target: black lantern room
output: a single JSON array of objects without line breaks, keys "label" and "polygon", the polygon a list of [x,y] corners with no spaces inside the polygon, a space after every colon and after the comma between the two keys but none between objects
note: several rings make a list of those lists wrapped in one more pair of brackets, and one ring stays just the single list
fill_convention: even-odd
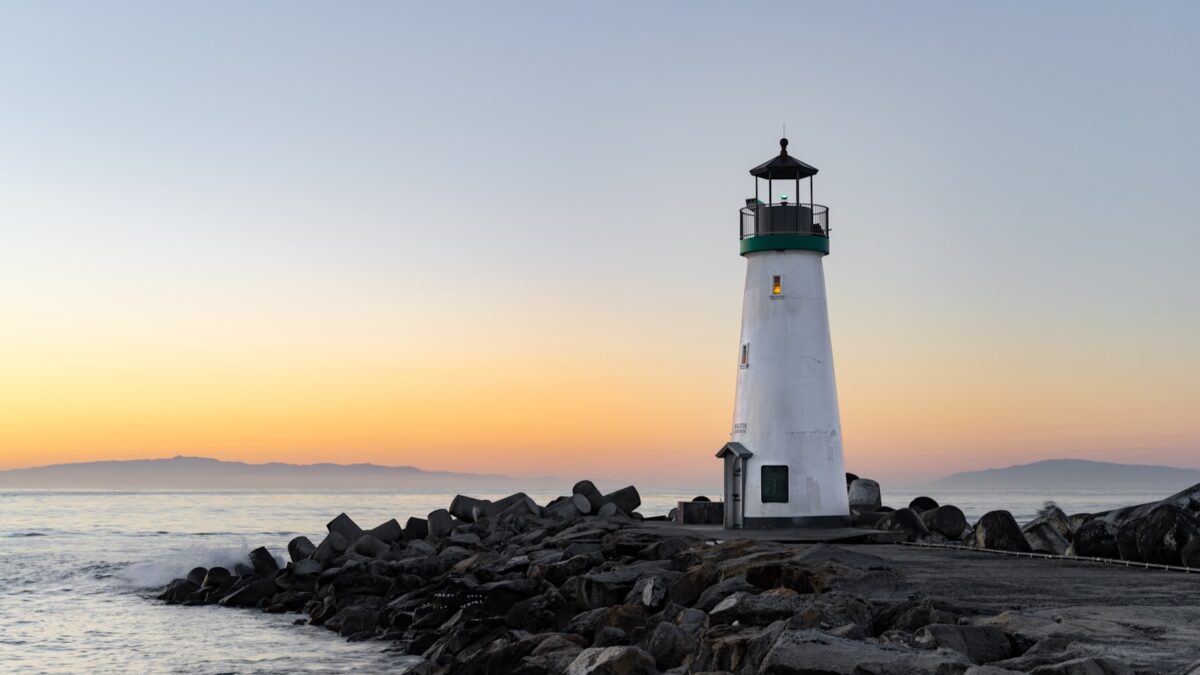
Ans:
[{"label": "black lantern room", "polygon": [[[746,206],[741,209],[740,235],[742,254],[763,250],[810,250],[828,254],[828,208],[813,202],[813,178],[819,170],[789,155],[787,150],[788,139],[781,138],[779,155],[750,170],[755,179],[755,198],[746,200]],[[807,180],[810,200],[807,204],[800,201],[801,180]],[[762,200],[764,189],[766,201]]]}]

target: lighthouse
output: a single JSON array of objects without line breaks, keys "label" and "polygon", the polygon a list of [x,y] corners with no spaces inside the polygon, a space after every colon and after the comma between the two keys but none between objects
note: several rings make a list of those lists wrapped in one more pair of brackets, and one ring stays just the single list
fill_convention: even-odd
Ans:
[{"label": "lighthouse", "polygon": [[[829,209],[813,202],[812,179],[819,170],[789,155],[787,138],[783,138],[778,155],[749,171],[755,182],[755,194],[740,211],[739,247],[747,265],[737,366],[736,394],[730,441],[716,455],[724,461],[724,524],[726,528],[835,527],[849,524],[841,427],[832,356],[823,260],[829,252]],[[809,203],[799,202],[802,181],[807,183]]]}]

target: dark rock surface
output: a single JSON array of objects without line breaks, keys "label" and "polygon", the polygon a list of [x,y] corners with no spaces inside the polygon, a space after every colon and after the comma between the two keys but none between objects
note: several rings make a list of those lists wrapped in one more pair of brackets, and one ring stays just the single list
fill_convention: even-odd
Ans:
[{"label": "dark rock surface", "polygon": [[[541,508],[521,492],[495,502],[459,495],[453,511],[439,510],[402,528],[395,519],[365,532],[343,513],[328,524],[329,535],[317,546],[299,537],[287,546],[291,562],[279,570],[270,551],[257,548],[248,562],[234,570],[198,568],[164,588],[159,597],[168,603],[253,608],[268,612],[295,612],[349,640],[385,639],[396,652],[423,657],[417,675],[516,673],[638,674],[724,672],[739,675],[766,673],[844,673],[851,675],[918,673],[1014,672],[1125,673],[1125,662],[1157,667],[1167,646],[1179,653],[1171,668],[1200,660],[1193,612],[1200,590],[1162,589],[1174,608],[1122,624],[1095,607],[1109,601],[1121,611],[1157,596],[1142,589],[1131,604],[1127,588],[1107,597],[1114,583],[1087,579],[1104,565],[1007,557],[918,547],[795,545],[733,532],[724,540],[688,528],[643,525],[637,518],[640,497],[633,486],[602,496],[582,480],[571,493]],[[883,513],[878,520],[914,536],[957,540],[967,528],[960,510],[948,505]],[[1026,542],[1026,536],[1005,511],[986,515],[972,533],[978,542],[1005,550]],[[1190,521],[1146,514],[1148,550],[1164,548],[1171,525]],[[1027,608],[1067,589],[1090,604],[1080,608]],[[1075,534],[1075,545],[1086,548],[1094,539],[1085,524]],[[1029,530],[1061,536],[1049,519]],[[1132,574],[1116,567],[1107,574]]]},{"label": "dark rock surface", "polygon": [[976,546],[980,548],[1004,551],[1021,552],[1031,552],[1029,545],[1016,521],[1009,511],[1000,510],[990,512],[984,515],[976,525],[974,529],[974,541]]}]

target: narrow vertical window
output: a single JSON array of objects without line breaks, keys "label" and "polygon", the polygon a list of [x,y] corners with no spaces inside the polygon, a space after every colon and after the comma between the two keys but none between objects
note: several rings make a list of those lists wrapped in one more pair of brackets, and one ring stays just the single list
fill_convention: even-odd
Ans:
[{"label": "narrow vertical window", "polygon": [[772,296],[778,296],[782,295],[782,275],[774,275],[772,278]]},{"label": "narrow vertical window", "polygon": [[740,366],[744,368],[748,367],[749,363],[749,344],[747,343],[742,345],[741,349],[740,358]]}]

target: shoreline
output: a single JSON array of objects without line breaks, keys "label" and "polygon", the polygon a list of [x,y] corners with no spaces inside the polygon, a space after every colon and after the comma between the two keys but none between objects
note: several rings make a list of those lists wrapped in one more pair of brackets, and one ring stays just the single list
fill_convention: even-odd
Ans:
[{"label": "shoreline", "polygon": [[[985,663],[1017,672],[1084,673],[1171,672],[1200,659],[1200,650],[1156,660],[1135,646],[1152,632],[1178,646],[1200,642],[1200,633],[1187,628],[1200,612],[1179,609],[1188,618],[1179,636],[1148,613],[1101,602],[1089,612],[1129,613],[1126,630],[1097,640],[1082,609],[1086,594],[1057,596],[1071,630],[1046,628],[1045,608],[1030,612],[1015,609],[1036,600],[1034,588],[1019,590],[999,604],[963,603],[963,596],[999,577],[1033,571],[1062,588],[1081,575],[1105,585],[1121,585],[1133,569],[1082,570],[1088,562],[975,556],[976,551],[880,545],[784,544],[767,537],[750,542],[735,531],[720,542],[707,534],[639,519],[637,489],[625,488],[622,496],[589,494],[585,480],[571,494],[540,507],[521,492],[494,503],[459,495],[447,510],[400,524],[394,519],[366,532],[343,513],[328,524],[329,535],[318,546],[299,536],[288,546],[291,560],[281,569],[265,548],[253,551],[250,565],[233,571],[194,570],[189,579],[173,581],[159,597],[167,602],[254,607],[270,612],[301,612],[309,616],[296,622],[323,626],[350,640],[382,639],[393,643],[389,650],[424,658],[416,673],[797,672],[964,673]],[[960,541],[969,534],[992,547],[1016,546],[1006,522],[989,526],[992,513],[954,538],[927,527],[924,533],[903,512],[924,516],[911,510],[875,511],[859,508],[859,520],[926,544]],[[1049,512],[1023,529],[1076,531],[1085,521]],[[1200,577],[1173,576],[1150,586],[1183,585],[1193,604],[1200,604]],[[829,658],[826,671],[788,671],[789,658]],[[942,565],[955,561],[940,579],[927,579],[920,567]],[[1027,549],[1026,533],[1011,521]]]}]

